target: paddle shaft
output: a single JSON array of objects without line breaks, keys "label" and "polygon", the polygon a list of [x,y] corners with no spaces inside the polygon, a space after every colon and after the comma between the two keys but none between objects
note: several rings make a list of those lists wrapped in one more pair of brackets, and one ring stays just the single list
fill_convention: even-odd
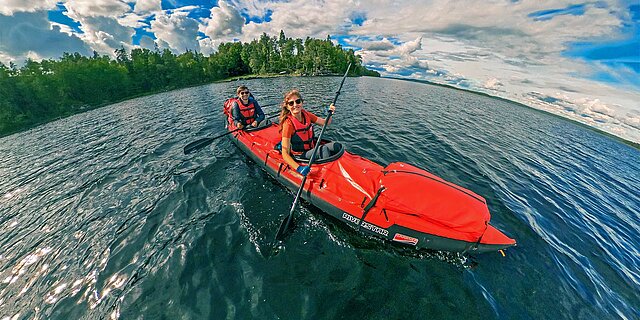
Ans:
[{"label": "paddle shaft", "polygon": [[[281,240],[288,229],[290,224],[299,199],[304,187],[307,178],[306,174],[303,178],[289,213],[285,220],[281,223],[280,227],[276,236],[276,240]],[[332,111],[329,111],[327,117],[319,135],[311,157],[308,164],[310,170],[316,158],[317,153],[324,132],[329,123],[333,113]],[[335,105],[347,75],[351,66],[350,62],[343,77],[339,87],[333,100],[332,104]]]},{"label": "paddle shaft", "polygon": [[[214,137],[204,138],[192,142],[185,146],[183,150],[184,154],[189,154],[194,152],[205,147],[210,144],[215,140],[222,137],[235,132],[242,130],[246,127],[242,129],[236,129],[224,133]],[[271,119],[279,116],[279,112],[278,114],[272,115],[264,119]]]}]

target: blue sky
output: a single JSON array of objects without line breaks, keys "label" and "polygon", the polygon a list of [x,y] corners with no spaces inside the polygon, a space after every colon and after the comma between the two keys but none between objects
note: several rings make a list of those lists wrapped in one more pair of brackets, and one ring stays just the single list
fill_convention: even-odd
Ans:
[{"label": "blue sky", "polygon": [[633,141],[640,142],[640,52],[640,3],[633,1],[568,2],[559,0],[486,2],[469,0],[464,2],[438,1],[329,0],[321,1],[291,0],[287,1],[239,0],[64,0],[5,0],[0,8],[0,62],[21,64],[26,58],[38,59],[59,58],[65,50],[89,54],[93,51],[113,55],[114,50],[121,47],[167,48],[178,53],[190,48],[211,55],[221,42],[250,41],[265,32],[275,37],[283,29],[288,37],[303,38],[309,36],[324,39],[329,34],[335,42],[360,54],[365,65],[388,76],[427,80],[496,95],[577,120]]}]

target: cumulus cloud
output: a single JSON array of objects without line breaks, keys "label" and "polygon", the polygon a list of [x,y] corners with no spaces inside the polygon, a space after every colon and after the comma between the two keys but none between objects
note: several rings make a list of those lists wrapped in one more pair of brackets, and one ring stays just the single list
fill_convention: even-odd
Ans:
[{"label": "cumulus cloud", "polygon": [[113,55],[114,50],[123,46],[127,48],[131,46],[132,36],[135,32],[131,25],[135,26],[135,22],[126,17],[131,14],[131,9],[128,4],[123,1],[117,0],[70,0],[64,3],[67,10],[67,16],[80,24],[81,33],[76,35],[94,50],[102,54],[108,54]]},{"label": "cumulus cloud", "polygon": [[139,15],[138,13],[126,13],[126,14],[115,19],[123,26],[134,28],[139,28],[148,27],[149,23],[145,20],[147,17],[143,15]]},{"label": "cumulus cloud", "polygon": [[130,11],[130,7],[126,2],[118,0],[69,0],[64,4],[67,9],[70,17],[78,21],[85,17],[111,17],[116,18],[121,16]]},{"label": "cumulus cloud", "polygon": [[55,9],[57,1],[55,0],[0,0],[0,14],[3,15],[10,16],[15,13],[22,12],[38,12],[36,11]]},{"label": "cumulus cloud", "polygon": [[301,38],[311,37],[324,39],[328,35],[334,34],[345,31],[344,25],[348,23],[350,13],[356,9],[355,3],[350,1],[329,0],[321,2],[317,1],[295,0],[284,2],[265,2],[246,0],[248,1],[235,1],[234,6],[242,12],[246,12],[249,16],[265,16],[267,12],[271,12],[271,21],[264,23],[250,22],[243,27],[241,41],[250,41],[257,38],[263,33],[276,35],[283,29],[288,37]]},{"label": "cumulus cloud", "polygon": [[151,22],[151,26],[150,31],[156,35],[157,39],[156,41],[161,48],[168,48],[175,52],[182,52],[186,50],[200,50],[197,38],[199,27],[198,21],[187,16],[188,12],[178,10],[171,13],[167,12],[157,15],[155,20]]},{"label": "cumulus cloud", "polygon": [[364,45],[364,49],[370,51],[389,51],[395,48],[394,44],[389,40],[389,39],[385,38],[383,40],[379,41],[373,41],[368,43],[362,44]]},{"label": "cumulus cloud", "polygon": [[422,43],[422,37],[419,37],[415,39],[416,40],[406,42],[399,46],[396,50],[399,54],[406,55],[408,55],[422,48],[421,41]]},{"label": "cumulus cloud", "polygon": [[631,116],[625,117],[624,122],[626,124],[630,126],[640,130],[640,115],[634,115],[636,116]]},{"label": "cumulus cloud", "polygon": [[382,73],[386,75],[391,75],[399,73],[407,75],[423,73],[429,70],[429,65],[426,59],[417,57],[413,53],[422,48],[422,37],[420,35],[414,39],[396,44],[386,37],[380,40],[370,42],[365,39],[356,39],[352,44],[362,47],[357,53],[362,56],[363,60],[367,63],[375,65],[382,69]]},{"label": "cumulus cloud", "polygon": [[598,99],[581,98],[574,103],[584,106],[586,110],[604,115],[611,117],[614,117],[616,114],[615,110],[609,106],[603,103]]},{"label": "cumulus cloud", "polygon": [[124,26],[119,23],[117,19],[110,17],[98,16],[80,17],[81,24],[80,28],[85,32],[78,36],[91,46],[95,50],[99,52],[113,55],[113,51],[123,46],[127,46],[132,42],[132,37],[135,32],[133,28]]},{"label": "cumulus cloud", "polygon": [[238,10],[224,1],[219,1],[219,7],[213,7],[210,11],[211,13],[209,18],[205,22],[206,25],[203,29],[204,34],[214,39],[218,39],[223,37],[236,36],[240,35],[245,21]]},{"label": "cumulus cloud", "polygon": [[141,37],[140,42],[140,47],[152,50],[155,48],[155,40],[150,37],[146,35],[145,35]]},{"label": "cumulus cloud", "polygon": [[7,60],[17,59],[19,63],[27,57],[38,58],[58,58],[65,52],[77,52],[88,55],[91,52],[89,47],[82,40],[75,36],[64,33],[62,29],[56,25],[51,25],[48,20],[46,11],[31,13],[16,13],[12,16],[8,16],[0,15],[0,53],[13,58]]},{"label": "cumulus cloud", "polygon": [[483,87],[489,89],[494,90],[498,90],[502,88],[500,87],[504,87],[504,86],[501,81],[496,78],[491,78],[484,82]]},{"label": "cumulus cloud", "polygon": [[141,14],[143,14],[153,12],[157,12],[162,10],[161,5],[161,0],[137,0],[134,7],[134,12]]}]

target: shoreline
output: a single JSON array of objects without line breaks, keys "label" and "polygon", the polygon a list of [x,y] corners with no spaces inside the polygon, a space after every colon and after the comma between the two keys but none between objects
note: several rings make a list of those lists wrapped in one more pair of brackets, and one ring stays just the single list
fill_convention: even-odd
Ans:
[{"label": "shoreline", "polygon": [[[73,115],[97,109],[121,102],[142,97],[169,91],[194,87],[211,84],[238,81],[242,80],[263,79],[283,77],[306,77],[306,75],[294,74],[287,73],[285,74],[255,74],[236,76],[224,79],[204,83],[181,87],[169,88],[157,91],[139,94],[118,100],[105,103],[95,106],[87,107],[78,112],[67,115],[45,120],[28,126],[15,131],[0,135],[0,139],[18,133],[27,131],[44,124],[66,118]],[[551,112],[532,107],[520,102],[508,99],[503,97],[495,96],[485,93],[456,87],[451,85],[432,82],[427,80],[414,79],[390,77],[385,77],[381,76],[380,78],[414,82],[429,85],[439,86],[501,100],[507,102],[513,103],[521,107],[523,107],[574,123],[581,127],[595,131],[595,132],[634,148],[640,151],[640,144],[623,138],[600,129],[570,118],[565,117]],[[336,75],[319,75],[313,77],[334,76]],[[356,76],[359,77],[370,77],[368,76]]]},{"label": "shoreline", "polygon": [[[94,106],[86,105],[78,108],[78,112],[76,112],[65,115],[58,116],[54,118],[47,119],[33,123],[13,131],[7,132],[0,134],[0,138],[4,138],[14,134],[28,131],[42,125],[69,117],[78,114],[86,112],[104,107],[129,100],[142,97],[170,91],[189,88],[211,84],[237,81],[241,80],[262,79],[281,77],[301,77],[304,75],[287,73],[285,74],[252,74],[232,77],[213,81],[179,87],[167,88],[160,90],[137,94],[124,98],[103,103]],[[318,75],[321,76],[334,76],[332,75]]]}]

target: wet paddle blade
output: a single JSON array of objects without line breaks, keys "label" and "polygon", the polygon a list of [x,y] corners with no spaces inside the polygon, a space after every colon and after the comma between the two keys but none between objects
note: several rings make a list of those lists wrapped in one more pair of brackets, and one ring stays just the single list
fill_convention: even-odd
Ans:
[{"label": "wet paddle blade", "polygon": [[190,143],[184,147],[184,154],[190,154],[204,147],[205,147],[213,142],[215,138],[204,138]]}]

